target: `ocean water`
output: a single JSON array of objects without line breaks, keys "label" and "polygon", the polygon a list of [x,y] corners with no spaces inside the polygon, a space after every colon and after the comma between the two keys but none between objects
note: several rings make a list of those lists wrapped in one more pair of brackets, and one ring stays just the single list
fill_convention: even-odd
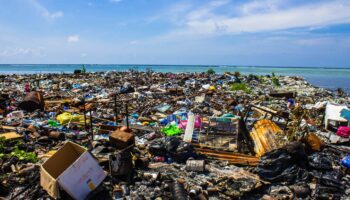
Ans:
[{"label": "ocean water", "polygon": [[[242,74],[254,74],[261,75],[270,74],[273,72],[277,75],[289,75],[302,76],[313,85],[333,90],[339,88],[341,88],[350,93],[350,68],[332,68],[310,67],[281,67],[247,66],[221,66],[189,65],[119,65],[115,64],[97,65],[88,64],[90,65],[85,65],[87,70],[91,72],[102,71],[125,71],[132,69],[142,71],[149,69],[158,72],[171,72],[175,73],[186,72],[204,72],[211,68],[217,73],[231,72],[238,71]],[[82,65],[74,64],[7,64],[0,64],[0,74],[11,74],[56,73],[72,73],[76,69],[81,69]]]}]

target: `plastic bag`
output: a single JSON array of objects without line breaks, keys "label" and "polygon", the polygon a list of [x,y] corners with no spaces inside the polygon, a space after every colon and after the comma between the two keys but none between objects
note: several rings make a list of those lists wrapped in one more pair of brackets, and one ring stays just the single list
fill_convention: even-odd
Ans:
[{"label": "plastic bag", "polygon": [[180,134],[184,131],[183,130],[179,128],[175,125],[170,125],[168,126],[167,126],[161,129],[161,132],[168,136],[171,136]]},{"label": "plastic bag", "polygon": [[[71,113],[65,112],[61,114],[56,117],[56,119],[59,123],[63,125],[66,124],[73,122],[77,122],[84,123],[84,116],[82,115],[72,115]],[[88,124],[88,119],[87,122]]]},{"label": "plastic bag", "polygon": [[347,168],[350,169],[350,155],[349,155],[345,157],[341,160],[341,164]]},{"label": "plastic bag", "polygon": [[284,182],[293,183],[299,181],[303,181],[307,180],[309,176],[308,172],[304,169],[307,165],[307,158],[304,150],[304,146],[298,142],[296,143],[292,143],[282,148],[271,151],[262,156],[259,164],[256,170],[261,179],[266,180],[273,182]]},{"label": "plastic bag", "polygon": [[[199,115],[196,115],[195,117],[194,128],[198,129],[201,128],[201,119]],[[178,128],[185,130],[187,125],[187,122],[189,121],[185,120],[180,120],[179,123]]]},{"label": "plastic bag", "polygon": [[332,168],[332,164],[331,157],[323,153],[315,153],[308,157],[308,158],[310,166],[314,167],[313,168],[325,170],[331,170]]},{"label": "plastic bag", "polygon": [[167,137],[165,138],[161,138],[153,140],[149,145],[148,148],[149,153],[156,156],[166,156],[166,157],[170,156],[174,161],[179,162],[184,162],[190,157],[195,157],[194,150],[193,146],[189,143],[183,142],[180,138],[174,137]]}]

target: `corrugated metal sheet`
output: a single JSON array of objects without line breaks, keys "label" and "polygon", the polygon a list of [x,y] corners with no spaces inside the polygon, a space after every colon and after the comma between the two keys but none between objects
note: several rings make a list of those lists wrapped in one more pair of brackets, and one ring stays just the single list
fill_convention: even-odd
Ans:
[{"label": "corrugated metal sheet", "polygon": [[280,147],[283,145],[276,141],[276,137],[279,134],[283,134],[283,132],[275,123],[270,120],[264,119],[257,121],[254,126],[254,127],[250,133],[255,145],[254,149],[256,153],[256,156],[260,157],[261,156],[267,152]]}]

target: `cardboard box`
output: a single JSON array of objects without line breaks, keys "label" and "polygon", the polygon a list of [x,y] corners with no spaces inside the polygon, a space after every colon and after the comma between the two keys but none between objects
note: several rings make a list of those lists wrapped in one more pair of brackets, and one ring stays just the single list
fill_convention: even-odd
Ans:
[{"label": "cardboard box", "polygon": [[50,196],[57,199],[59,196],[59,186],[69,194],[73,198],[78,200],[83,199],[101,183],[105,179],[106,175],[102,168],[98,164],[96,160],[92,156],[86,149],[79,145],[68,141],[53,155],[45,163],[41,165],[40,178],[40,185],[46,190]]},{"label": "cardboard box", "polygon": [[115,147],[119,149],[122,149],[127,147],[135,143],[135,135],[132,133],[127,132],[123,131],[119,130],[114,131],[109,137],[110,144]]}]

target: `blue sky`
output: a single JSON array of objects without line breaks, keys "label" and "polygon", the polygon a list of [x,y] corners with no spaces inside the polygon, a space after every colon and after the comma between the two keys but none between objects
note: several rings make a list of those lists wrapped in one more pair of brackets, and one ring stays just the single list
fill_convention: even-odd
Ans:
[{"label": "blue sky", "polygon": [[108,64],[112,63],[123,64],[198,64],[284,66],[309,66],[350,67],[350,0],[330,0],[326,1],[304,0],[186,0],[182,1],[168,0],[0,0],[0,63],[75,63]]}]

